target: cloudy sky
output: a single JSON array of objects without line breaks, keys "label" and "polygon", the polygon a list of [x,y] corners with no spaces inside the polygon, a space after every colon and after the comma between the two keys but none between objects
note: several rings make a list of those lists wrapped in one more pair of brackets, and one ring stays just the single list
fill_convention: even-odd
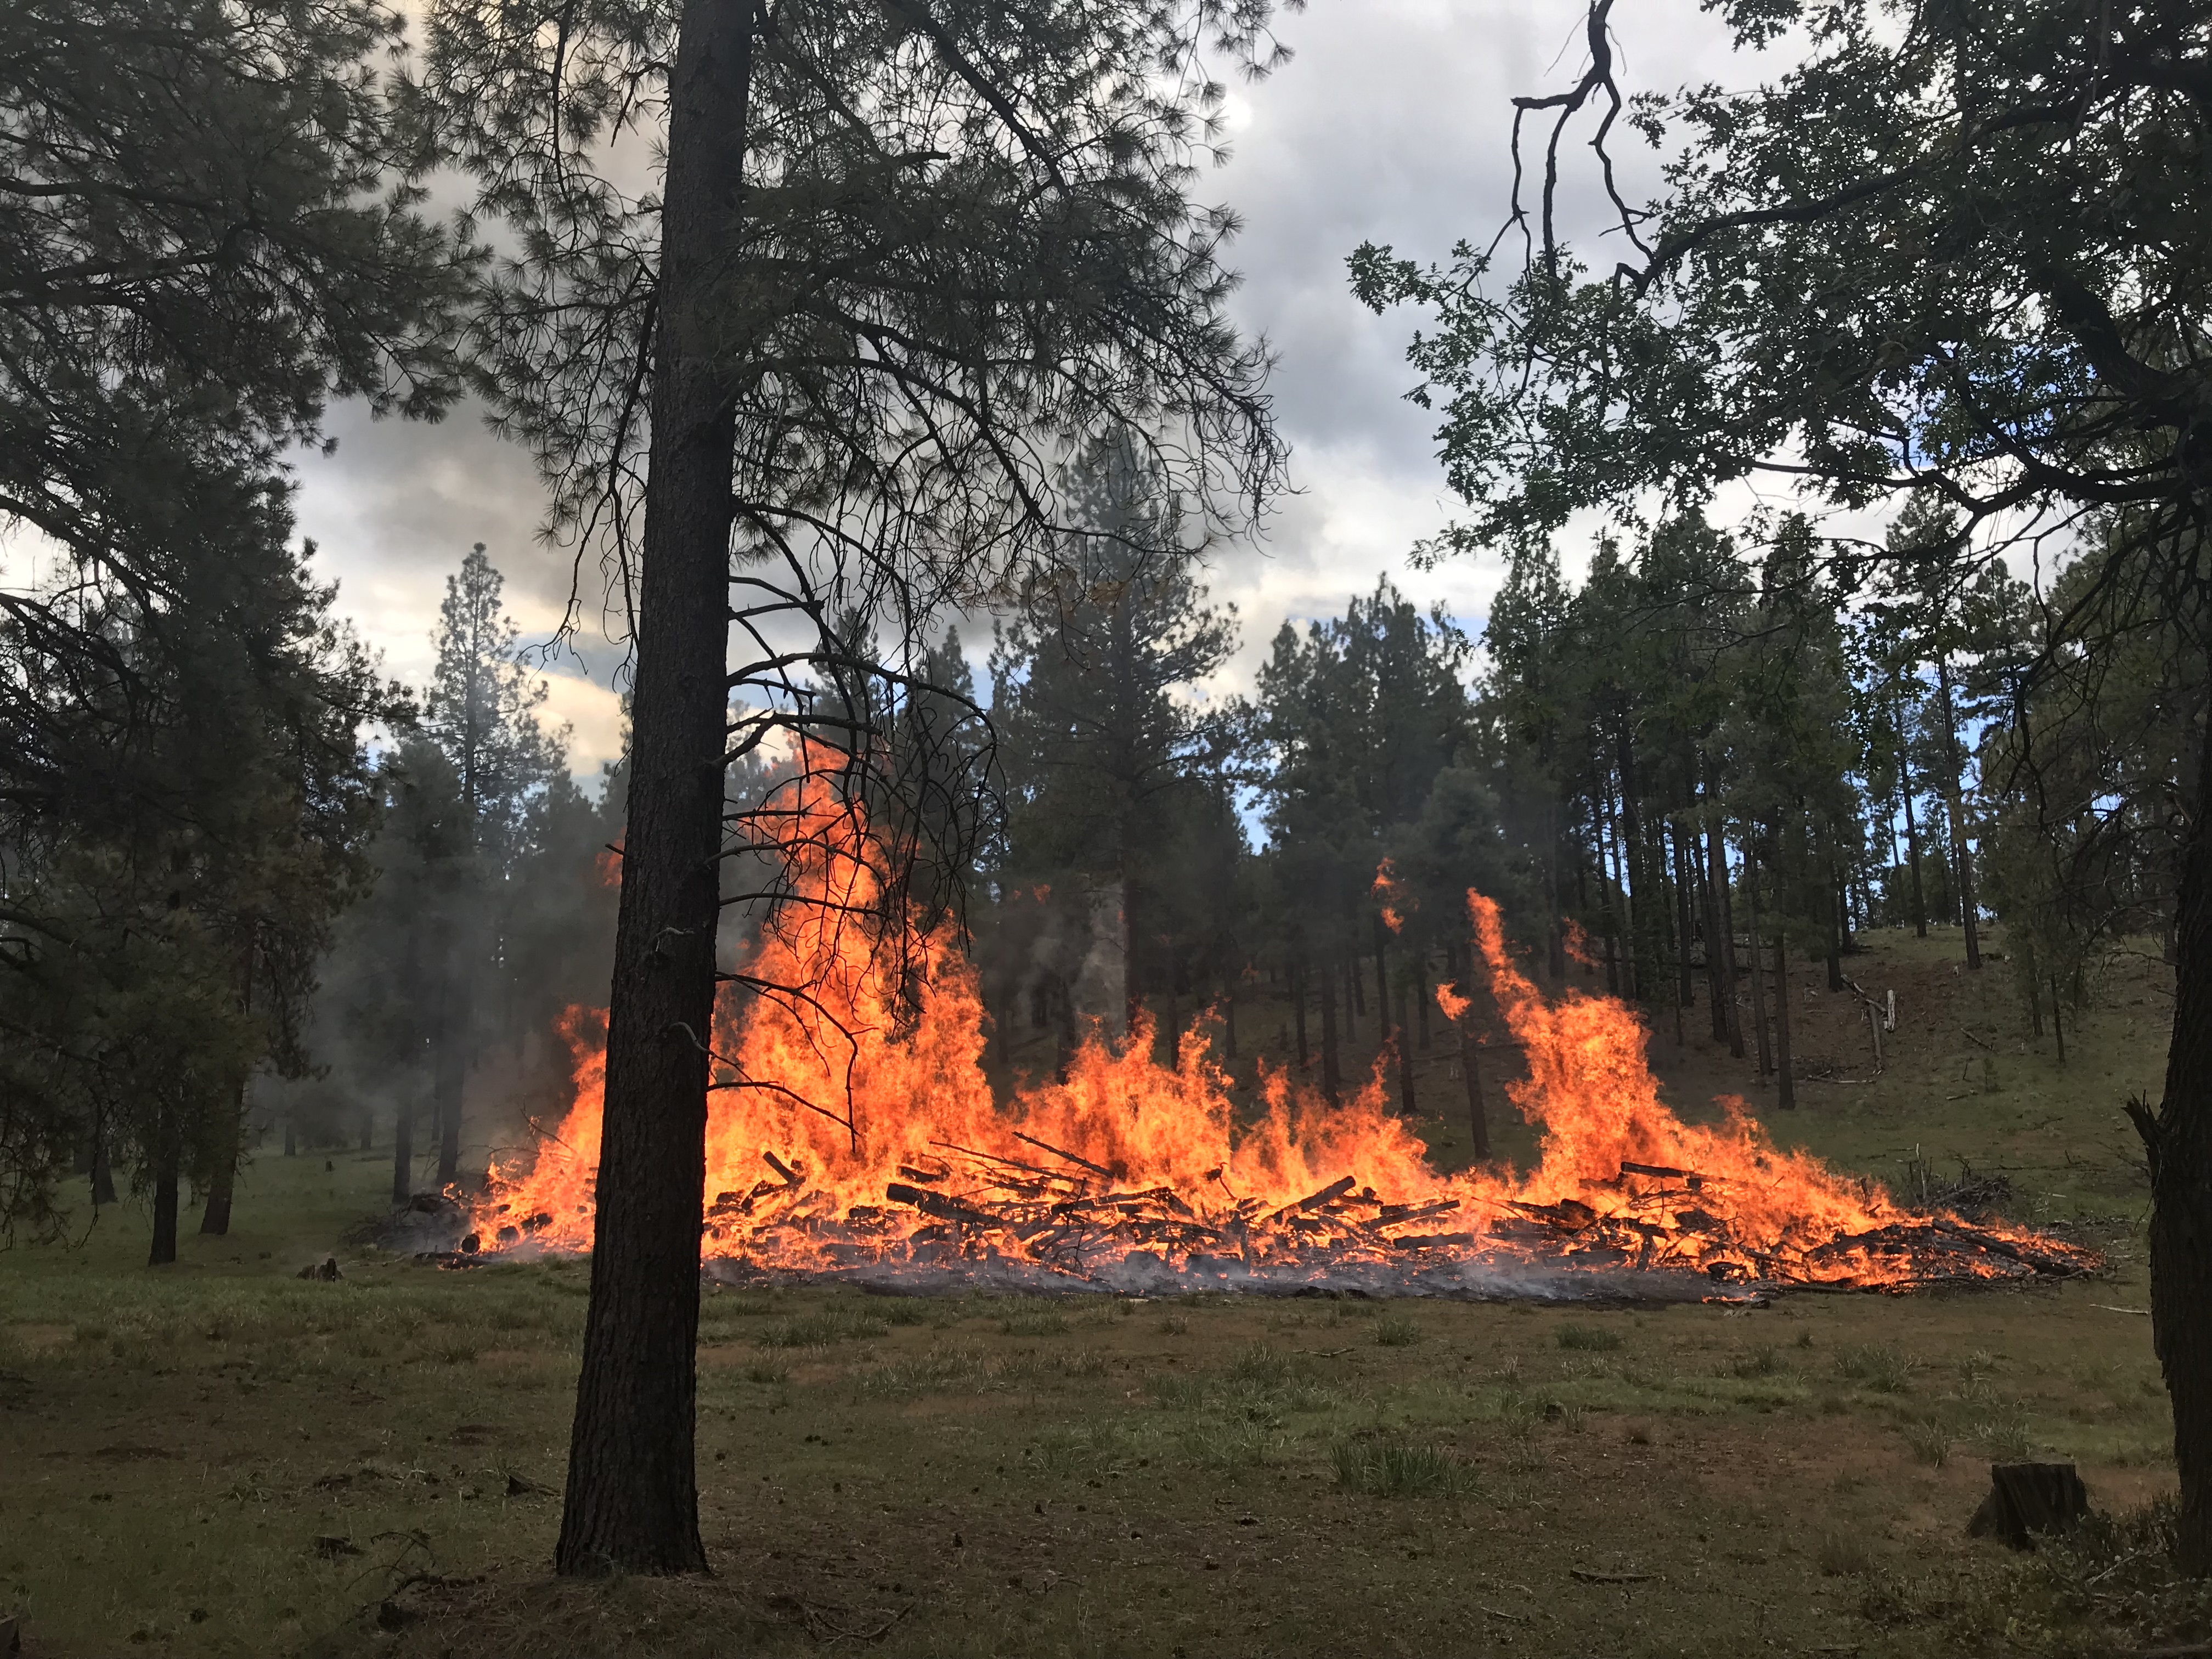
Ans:
[{"label": "cloudy sky", "polygon": [[[1500,575],[1493,561],[1424,574],[1407,568],[1407,550],[1453,516],[1434,460],[1431,417],[1402,399],[1413,380],[1402,350],[1418,319],[1404,313],[1376,319],[1352,299],[1345,256],[1370,238],[1416,256],[1441,257],[1459,235],[1487,237],[1504,209],[1511,95],[1569,86],[1583,63],[1579,0],[1316,0],[1280,25],[1296,59],[1264,83],[1238,88],[1231,106],[1234,159],[1201,181],[1201,195],[1235,207],[1247,227],[1232,252],[1245,281],[1234,307],[1242,326],[1271,339],[1280,360],[1273,387],[1297,493],[1282,502],[1262,541],[1218,550],[1210,581],[1216,598],[1237,605],[1244,646],[1229,678],[1243,684],[1281,620],[1333,613],[1386,573],[1423,603],[1439,599],[1474,629]],[[528,460],[465,416],[433,428],[368,420],[347,408],[335,411],[336,454],[300,462],[301,528],[319,544],[318,568],[342,582],[341,606],[385,654],[392,674],[420,682],[445,574],[480,540],[507,577],[510,609],[526,634],[543,638],[556,623],[570,586],[568,562],[535,540],[543,501]],[[1623,19],[1627,71],[1646,86],[1705,77],[1723,58],[1712,24],[1680,0],[1662,0]],[[587,776],[617,748],[613,651],[603,646],[554,666],[550,709],[574,726],[576,769]]]}]

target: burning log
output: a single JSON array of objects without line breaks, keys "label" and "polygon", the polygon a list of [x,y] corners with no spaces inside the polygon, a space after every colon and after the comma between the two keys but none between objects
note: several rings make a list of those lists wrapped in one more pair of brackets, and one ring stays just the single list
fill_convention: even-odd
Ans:
[{"label": "burning log", "polygon": [[1310,1211],[1342,1195],[1350,1190],[1354,1182],[1354,1176],[1346,1176],[1328,1186],[1274,1212],[1270,1220],[1288,1218],[1301,1212]]},{"label": "burning log", "polygon": [[898,1183],[890,1183],[885,1189],[885,1199],[891,1202],[907,1205],[926,1214],[969,1225],[995,1228],[1006,1224],[1001,1218],[947,1196]]},{"label": "burning log", "polygon": [[1661,1179],[1682,1180],[1692,1192],[1702,1188],[1705,1177],[1695,1171],[1667,1166],[1649,1164],[1623,1160],[1620,1164],[1620,1180],[1625,1181],[1631,1174]]},{"label": "burning log", "polygon": [[1108,1180],[1116,1179],[1115,1171],[1019,1131],[1013,1131],[1014,1138],[1023,1143],[1049,1153]]}]

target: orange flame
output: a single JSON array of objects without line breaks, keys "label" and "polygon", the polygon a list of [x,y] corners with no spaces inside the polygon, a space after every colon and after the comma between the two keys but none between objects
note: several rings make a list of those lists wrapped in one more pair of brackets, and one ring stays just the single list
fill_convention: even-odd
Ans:
[{"label": "orange flame", "polygon": [[[909,1256],[927,1245],[1048,1264],[1079,1235],[1086,1250],[1128,1253],[1141,1243],[1170,1263],[1202,1252],[1278,1264],[1436,1257],[1565,1261],[1593,1267],[1691,1269],[1723,1279],[1894,1285],[1929,1276],[1992,1278],[2085,1266],[2087,1254],[2025,1232],[1905,1212],[1878,1187],[1834,1174],[1804,1152],[1778,1150],[1739,1099],[1723,1098],[1718,1123],[1686,1124],[1660,1101],[1638,1016],[1616,999],[1572,993],[1548,1001],[1511,962],[1494,902],[1471,891],[1468,914],[1498,1006],[1528,1065],[1507,1093],[1540,1133],[1537,1166],[1438,1173],[1411,1127],[1391,1113],[1378,1076],[1341,1106],[1262,1066],[1255,1104],[1239,1104],[1202,1029],[1183,1034],[1172,1065],[1157,1062],[1148,1021],[1117,1044],[1093,1030],[1057,1080],[1025,1085],[1001,1106],[982,1069],[986,1018],[975,970],[948,932],[910,940],[902,962],[881,930],[860,926],[882,892],[854,816],[824,788],[809,786],[780,834],[803,896],[764,928],[746,969],[753,982],[807,987],[804,998],[726,990],[716,1013],[716,1073],[707,1134],[708,1253],[800,1272]],[[589,1248],[604,1073],[605,1017],[573,1010],[564,1026],[576,1058],[574,1104],[525,1167],[496,1169],[473,1218],[487,1243]],[[1459,987],[1438,986],[1437,1004],[1455,1020],[1470,1006]],[[1954,1243],[1968,1233],[2027,1244],[1996,1252]],[[1898,1236],[1948,1224],[1931,1246]],[[1115,1231],[1114,1218],[1143,1213],[1143,1227]]]}]

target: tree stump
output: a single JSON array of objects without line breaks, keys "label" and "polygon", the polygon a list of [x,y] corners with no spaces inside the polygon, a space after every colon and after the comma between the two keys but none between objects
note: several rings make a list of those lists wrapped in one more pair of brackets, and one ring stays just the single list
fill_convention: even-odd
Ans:
[{"label": "tree stump", "polygon": [[2033,1534],[2067,1531],[2087,1516],[2088,1508],[2086,1489],[2074,1464],[2021,1463],[1991,1466],[1992,1489],[1970,1519],[1969,1535],[1998,1538],[2017,1550],[2033,1547]]}]

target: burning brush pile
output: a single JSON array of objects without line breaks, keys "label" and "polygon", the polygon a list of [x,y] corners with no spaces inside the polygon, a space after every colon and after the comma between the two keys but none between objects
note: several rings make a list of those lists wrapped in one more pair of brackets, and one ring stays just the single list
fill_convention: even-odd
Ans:
[{"label": "burning brush pile", "polygon": [[[808,997],[729,1000],[717,1018],[703,1253],[718,1278],[834,1277],[920,1289],[953,1284],[1027,1289],[1354,1289],[1401,1294],[1714,1297],[1802,1285],[1888,1289],[2081,1273],[2097,1263],[2082,1248],[2011,1225],[1901,1207],[1883,1189],[1774,1146],[1740,1101],[1724,1098],[1717,1123],[1686,1124],[1660,1101],[1637,1017],[1614,999],[1540,994],[1507,953],[1494,904],[1471,893],[1470,914],[1491,995],[1527,1063],[1507,1094],[1540,1133],[1536,1167],[1438,1173],[1376,1079],[1354,1098],[1332,1106],[1287,1071],[1262,1070],[1256,1103],[1238,1107],[1202,1033],[1187,1035],[1172,1066],[1155,1061],[1152,1032],[1086,1042],[1060,1080],[1030,1085],[1005,1105],[994,1101],[982,1066],[986,1021],[972,967],[948,936],[932,938],[896,987],[854,923],[877,891],[865,849],[840,836],[840,810],[823,801],[796,845],[803,890],[826,902],[787,906],[760,940],[748,973],[757,981],[810,987]],[[573,1108],[526,1161],[496,1168],[466,1220],[468,1250],[588,1250],[599,1129],[603,1024],[581,1012],[570,1018],[577,1089]],[[1464,1018],[1475,988],[1445,988],[1438,998],[1448,1017]]]}]

